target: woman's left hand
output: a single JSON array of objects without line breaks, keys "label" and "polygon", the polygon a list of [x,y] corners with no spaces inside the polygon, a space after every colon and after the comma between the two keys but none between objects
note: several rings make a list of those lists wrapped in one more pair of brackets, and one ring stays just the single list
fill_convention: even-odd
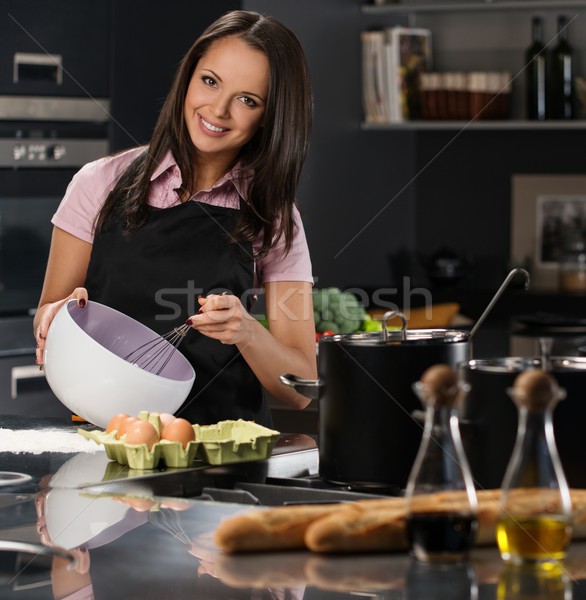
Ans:
[{"label": "woman's left hand", "polygon": [[197,314],[189,318],[186,322],[195,329],[206,336],[217,340],[224,344],[239,344],[245,342],[248,338],[256,321],[245,309],[238,297],[227,293],[213,294],[198,299],[200,309]]}]

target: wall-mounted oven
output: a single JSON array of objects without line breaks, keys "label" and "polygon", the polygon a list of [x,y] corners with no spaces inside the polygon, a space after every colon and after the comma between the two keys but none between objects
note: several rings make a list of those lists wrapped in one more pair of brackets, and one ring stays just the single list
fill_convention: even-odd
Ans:
[{"label": "wall-mounted oven", "polygon": [[24,2],[0,0],[3,17],[0,21],[0,414],[64,415],[68,413],[52,394],[34,361],[35,342],[32,327],[33,313],[40,296],[52,232],[51,219],[74,173],[85,163],[109,153],[111,135],[110,100],[111,56],[111,0],[96,0],[92,2],[75,2],[71,0],[28,0]]},{"label": "wall-mounted oven", "polygon": [[52,232],[51,219],[73,175],[85,163],[109,153],[109,105],[107,99],[45,97],[39,96],[0,96],[0,413],[45,416],[67,414],[65,408],[54,398],[34,361],[35,344],[32,327],[33,314],[41,292]]}]

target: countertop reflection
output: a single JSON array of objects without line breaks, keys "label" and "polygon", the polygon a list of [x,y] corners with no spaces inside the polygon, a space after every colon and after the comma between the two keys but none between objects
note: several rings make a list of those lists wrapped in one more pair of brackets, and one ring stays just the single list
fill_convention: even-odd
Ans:
[{"label": "countertop reflection", "polygon": [[67,550],[74,558],[72,565],[58,555],[41,568],[30,569],[28,557],[20,553],[1,551],[0,598],[93,598],[106,600],[140,598],[151,599],[216,598],[220,599],[259,598],[312,600],[365,597],[384,600],[407,599],[411,600],[524,599],[586,599],[586,544],[574,542],[567,559],[559,569],[537,570],[505,568],[495,548],[476,548],[467,564],[431,567],[412,561],[406,553],[395,553],[325,556],[302,551],[225,555],[213,543],[213,533],[220,520],[230,515],[253,508],[236,504],[141,495],[137,496],[110,494],[105,490],[48,488],[36,494],[0,494],[0,539],[42,544]]}]

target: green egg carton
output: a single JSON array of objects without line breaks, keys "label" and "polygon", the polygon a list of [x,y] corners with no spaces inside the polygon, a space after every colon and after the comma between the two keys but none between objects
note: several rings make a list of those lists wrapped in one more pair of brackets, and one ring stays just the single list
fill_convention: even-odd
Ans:
[{"label": "green egg carton", "polygon": [[[86,431],[79,428],[78,432],[84,437],[104,446],[107,457],[111,460],[123,465],[128,465],[131,469],[150,470],[156,468],[162,459],[168,467],[178,468],[190,466],[194,461],[200,445],[200,441],[190,441],[184,449],[181,443],[165,440],[155,443],[149,451],[147,444],[127,444],[122,440],[116,439],[115,430],[110,433],[100,430]],[[151,414],[144,411],[138,414],[138,418],[151,422],[160,435],[162,428],[158,414]]]},{"label": "green egg carton", "polygon": [[196,439],[201,442],[199,457],[212,465],[222,465],[243,462],[262,460],[269,457],[279,436],[280,432],[264,427],[253,422],[240,419],[222,421],[213,425],[201,426],[195,425],[196,431]]},{"label": "green egg carton", "polygon": [[[197,458],[212,465],[220,465],[268,459],[280,433],[252,422],[240,419],[222,421],[216,424],[203,426],[193,425],[197,440],[189,442],[185,448],[178,442],[163,440],[154,444],[150,451],[146,444],[125,444],[124,437],[120,440],[116,439],[116,431],[108,433],[102,430],[87,431],[82,429],[77,430],[82,436],[104,446],[107,457],[111,460],[136,470],[150,470],[156,468],[162,460],[169,467],[176,468],[189,467]],[[144,411],[138,414],[138,418],[151,422],[160,434],[162,428],[158,414],[151,414]]]}]

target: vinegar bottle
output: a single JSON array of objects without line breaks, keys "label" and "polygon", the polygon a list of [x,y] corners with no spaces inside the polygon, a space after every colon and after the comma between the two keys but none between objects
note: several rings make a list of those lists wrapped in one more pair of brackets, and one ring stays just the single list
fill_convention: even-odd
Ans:
[{"label": "vinegar bottle", "polygon": [[[435,365],[427,370],[414,386],[415,392],[426,406],[426,416],[422,441],[407,483],[406,494],[407,516],[406,529],[411,552],[415,559],[426,562],[460,562],[465,560],[474,542],[477,528],[477,497],[460,437],[456,405],[466,390],[453,369],[447,365]],[[445,492],[440,497],[437,492]]]},{"label": "vinegar bottle", "polygon": [[539,564],[555,563],[565,557],[572,533],[570,493],[555,444],[552,416],[554,406],[566,396],[551,374],[539,369],[532,369],[523,372],[516,378],[513,387],[509,392],[518,408],[518,433],[512,455],[503,480],[500,503],[501,512],[497,525],[497,541],[501,555],[505,562],[515,564]]},{"label": "vinegar bottle", "polygon": [[574,119],[575,107],[574,68],[573,49],[568,40],[567,30],[568,22],[566,16],[558,16],[558,43],[552,51],[550,59],[550,76],[549,80],[550,92],[550,98],[548,112],[551,119]]},{"label": "vinegar bottle", "polygon": [[525,55],[526,83],[527,87],[526,92],[526,101],[527,118],[531,120],[544,120],[547,118],[546,109],[546,56],[545,47],[543,43],[543,20],[539,17],[533,17],[532,22],[532,44],[527,50]]}]

